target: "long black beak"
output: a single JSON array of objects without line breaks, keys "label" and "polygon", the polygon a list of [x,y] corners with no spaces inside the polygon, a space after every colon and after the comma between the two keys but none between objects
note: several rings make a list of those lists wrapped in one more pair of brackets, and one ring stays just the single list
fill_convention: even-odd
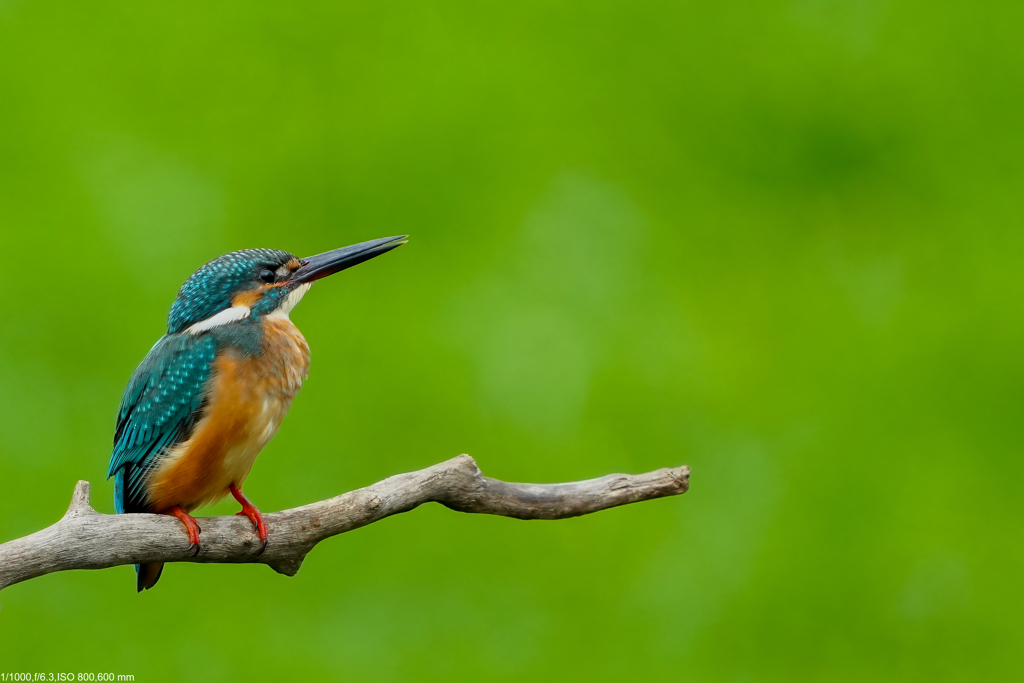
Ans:
[{"label": "long black beak", "polygon": [[404,235],[373,240],[337,249],[301,260],[301,265],[293,274],[291,281],[295,283],[302,283],[311,282],[364,262],[389,251],[406,243],[408,235]]}]

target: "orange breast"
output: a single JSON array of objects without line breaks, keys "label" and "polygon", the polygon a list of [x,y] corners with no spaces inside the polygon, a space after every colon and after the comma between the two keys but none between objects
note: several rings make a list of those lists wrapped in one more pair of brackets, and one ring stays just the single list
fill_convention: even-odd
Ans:
[{"label": "orange breast", "polygon": [[214,502],[227,494],[231,484],[241,485],[260,451],[273,436],[307,374],[310,358],[308,345],[297,328],[286,318],[268,318],[264,322],[264,341],[262,351],[255,357],[230,348],[216,359],[208,390],[210,395],[206,410],[189,439],[171,449],[161,460],[148,482],[149,496],[153,510],[159,512],[177,505],[189,510]]}]

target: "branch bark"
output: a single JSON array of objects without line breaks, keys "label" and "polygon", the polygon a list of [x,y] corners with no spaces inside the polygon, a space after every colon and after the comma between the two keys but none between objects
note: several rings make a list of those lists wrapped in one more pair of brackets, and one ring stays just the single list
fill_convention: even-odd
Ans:
[{"label": "branch bark", "polygon": [[259,541],[249,521],[244,516],[201,518],[201,545],[197,556],[189,555],[187,537],[179,520],[165,515],[143,514],[109,515],[96,512],[89,504],[90,484],[79,480],[68,511],[58,522],[38,532],[0,545],[0,590],[13,584],[53,572],[75,569],[99,569],[127,564],[158,562],[262,563],[285,575],[295,575],[307,553],[322,540],[413,509],[426,502],[437,502],[459,512],[497,515],[522,519],[563,519],[640,501],[686,493],[690,471],[688,467],[667,468],[639,475],[611,474],[597,479],[561,484],[512,484],[484,476],[470,456],[462,455],[421,470],[397,475],[367,487],[304,506],[264,515],[271,534],[265,552],[258,554]]}]

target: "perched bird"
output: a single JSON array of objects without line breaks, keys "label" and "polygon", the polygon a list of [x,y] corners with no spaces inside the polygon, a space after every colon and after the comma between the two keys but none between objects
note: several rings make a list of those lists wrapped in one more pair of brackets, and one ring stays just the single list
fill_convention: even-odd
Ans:
[{"label": "perched bird", "polygon": [[[307,343],[288,315],[315,281],[363,262],[405,244],[405,236],[377,239],[300,260],[286,251],[263,249],[235,251],[207,263],[186,280],[170,310],[167,333],[157,342],[137,368],[126,389],[119,410],[108,477],[115,476],[115,506],[119,513],[161,513],[175,516],[185,525],[193,553],[199,552],[200,528],[189,512],[232,493],[255,528],[264,551],[269,533],[260,512],[240,491],[258,453],[274,435],[307,374],[310,356]],[[138,592],[153,587],[160,576],[164,563],[136,564]]]}]

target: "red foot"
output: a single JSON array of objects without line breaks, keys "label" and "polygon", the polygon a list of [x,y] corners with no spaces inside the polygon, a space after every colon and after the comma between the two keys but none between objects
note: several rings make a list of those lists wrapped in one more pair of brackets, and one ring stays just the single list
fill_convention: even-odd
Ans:
[{"label": "red foot", "polygon": [[258,534],[261,542],[260,554],[266,549],[268,538],[268,529],[264,520],[260,512],[244,495],[238,486],[231,484],[230,491],[233,496],[242,506],[242,511],[235,514],[246,516],[256,528]]},{"label": "red foot", "polygon": [[199,551],[199,535],[201,530],[196,520],[183,508],[179,506],[174,506],[163,513],[177,517],[185,526],[190,540],[189,550],[193,550],[192,555],[195,556]]}]

